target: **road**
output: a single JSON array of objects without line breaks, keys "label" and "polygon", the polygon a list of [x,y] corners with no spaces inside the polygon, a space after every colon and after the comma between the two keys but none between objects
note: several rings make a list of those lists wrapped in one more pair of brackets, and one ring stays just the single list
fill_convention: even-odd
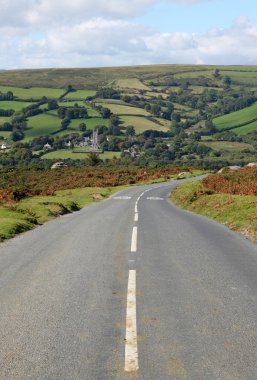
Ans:
[{"label": "road", "polygon": [[178,183],[174,182],[129,188],[102,202],[91,205],[78,212],[59,218],[0,245],[0,380],[79,380],[132,379],[163,380],[167,379],[226,380],[257,380],[257,246],[240,235],[213,221],[175,208],[167,199],[169,193]]}]

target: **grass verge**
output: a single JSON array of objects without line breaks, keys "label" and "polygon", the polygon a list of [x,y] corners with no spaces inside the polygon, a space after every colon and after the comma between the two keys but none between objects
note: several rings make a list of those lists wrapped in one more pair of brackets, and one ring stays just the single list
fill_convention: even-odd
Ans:
[{"label": "grass verge", "polygon": [[37,225],[42,224],[58,216],[80,210],[83,207],[92,203],[97,202],[106,198],[125,187],[119,186],[121,187],[112,187],[106,188],[90,187],[57,191],[55,196],[40,196],[27,198],[8,207],[0,207],[0,241],[13,237],[19,233],[27,231],[33,228]]},{"label": "grass verge", "polygon": [[236,195],[220,193],[214,193],[210,190],[204,188],[201,182],[191,182],[180,185],[171,195],[171,199],[175,205],[182,208],[211,218],[225,225],[234,230],[242,233],[249,238],[257,242],[257,207],[256,196],[242,195]]}]

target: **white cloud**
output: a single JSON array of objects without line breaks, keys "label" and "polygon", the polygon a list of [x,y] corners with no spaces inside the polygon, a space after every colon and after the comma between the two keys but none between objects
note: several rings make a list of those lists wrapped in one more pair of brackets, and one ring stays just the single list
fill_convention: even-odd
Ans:
[{"label": "white cloud", "polygon": [[[1,51],[0,62],[0,68],[51,67],[78,67],[162,63],[253,64],[257,64],[257,24],[253,24],[244,16],[238,17],[230,28],[224,29],[213,29],[201,34],[184,32],[168,33],[163,33],[145,26],[132,23],[131,18],[161,0],[32,0],[0,0],[1,18],[0,28],[1,34],[0,47]],[[172,2],[191,4],[198,2],[198,0],[165,0]]]}]

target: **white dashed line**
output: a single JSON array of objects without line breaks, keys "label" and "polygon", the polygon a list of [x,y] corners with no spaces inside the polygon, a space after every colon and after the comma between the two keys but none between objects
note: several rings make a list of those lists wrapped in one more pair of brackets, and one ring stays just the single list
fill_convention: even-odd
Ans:
[{"label": "white dashed line", "polygon": [[138,357],[137,332],[136,309],[136,270],[130,270],[129,273],[128,285],[127,298],[127,302],[126,325],[125,350],[125,366],[124,368],[125,372],[135,372],[139,370]]},{"label": "white dashed line", "polygon": [[134,225],[132,233],[131,246],[131,252],[135,253],[136,251],[137,253],[137,227],[135,226]]},{"label": "white dashed line", "polygon": [[113,199],[118,200],[127,200],[131,199],[131,196],[116,196],[114,197],[113,198]]},{"label": "white dashed line", "polygon": [[139,214],[137,213],[135,213],[134,222],[138,222]]}]

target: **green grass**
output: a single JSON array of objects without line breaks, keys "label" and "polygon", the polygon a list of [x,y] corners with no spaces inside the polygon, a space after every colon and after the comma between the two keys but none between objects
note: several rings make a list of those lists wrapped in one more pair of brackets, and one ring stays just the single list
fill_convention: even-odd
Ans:
[{"label": "green grass", "polygon": [[37,197],[26,198],[10,208],[6,208],[0,207],[0,240],[9,239],[17,234],[34,228],[37,224],[41,224],[60,215],[69,213],[78,210],[83,207],[94,202],[99,201],[93,197],[95,193],[102,199],[107,197],[120,190],[125,187],[116,187],[114,188],[87,188],[67,190],[58,191],[55,196]]},{"label": "green grass", "polygon": [[[80,152],[84,149],[82,148],[76,148],[73,150],[75,151],[66,149],[67,150],[59,150],[47,153],[40,158],[45,159],[55,159],[57,160],[72,159],[74,160],[79,159],[83,160],[87,158],[87,154],[85,150],[85,152]],[[99,154],[99,158],[103,160],[106,159],[111,159],[115,157],[119,158],[121,156],[121,152],[107,152],[106,150],[106,152]]]},{"label": "green grass", "polygon": [[163,131],[168,131],[168,128],[162,125],[160,125],[144,117],[134,116],[121,116],[120,119],[123,123],[122,126],[125,127],[129,125],[133,125],[137,134],[144,132],[146,130],[150,130],[148,129]]},{"label": "green grass", "polygon": [[175,78],[197,78],[201,76],[208,78],[212,78],[214,70],[210,70],[206,69],[207,70],[201,70],[201,66],[198,67],[198,69],[196,65],[193,71],[188,70],[188,72],[185,68],[185,72],[175,74]]},{"label": "green grass", "polygon": [[243,233],[248,236],[257,241],[257,221],[256,217],[257,213],[257,196],[245,196],[225,194],[220,193],[214,194],[209,193],[204,190],[200,182],[189,182],[191,183],[186,183],[178,187],[171,195],[171,199],[177,206],[211,218],[230,227],[230,228]]},{"label": "green grass", "polygon": [[91,90],[76,90],[78,91],[68,93],[65,97],[65,99],[72,100],[84,100],[88,97],[90,97],[95,96],[96,92],[97,91]]},{"label": "green grass", "polygon": [[66,92],[65,91],[64,89],[43,88],[43,87],[24,88],[14,87],[4,86],[0,86],[0,91],[4,93],[8,92],[9,91],[13,92],[14,96],[18,97],[20,99],[29,99],[31,98],[36,99],[40,99],[44,96],[45,96],[50,99],[57,99]]},{"label": "green grass", "polygon": [[9,137],[11,133],[12,132],[4,131],[0,131],[0,136],[2,136],[4,138],[9,138]]},{"label": "green grass", "polygon": [[157,98],[160,97],[164,99],[167,99],[169,96],[169,94],[161,92],[162,93],[151,91],[149,91],[145,93],[144,96],[145,98],[149,98],[149,99],[153,98]]},{"label": "green grass", "polygon": [[257,102],[252,105],[252,106],[244,108],[244,109],[213,119],[213,122],[217,129],[220,130],[232,129],[235,127],[243,125],[252,120],[257,118]]},{"label": "green grass", "polygon": [[139,115],[146,116],[151,115],[145,109],[134,107],[116,104],[112,104],[105,102],[107,103],[102,103],[100,104],[104,107],[110,108],[111,112],[117,115]]},{"label": "green grass", "polygon": [[250,85],[250,86],[257,85],[257,72],[256,68],[252,67],[252,71],[250,71],[250,67],[247,69],[241,67],[241,71],[233,69],[233,71],[231,70],[221,70],[220,73],[223,76],[229,76],[232,80],[232,81],[236,83]]},{"label": "green grass", "polygon": [[35,220],[28,213],[27,215],[22,213],[11,210],[6,208],[0,207],[0,241],[4,239],[7,239],[12,237],[18,233],[20,233],[28,230],[32,228],[35,224]]},{"label": "green grass", "polygon": [[251,132],[256,131],[257,131],[257,121],[250,123],[241,127],[240,127],[233,129],[233,132],[239,135],[245,135]]},{"label": "green grass", "polygon": [[10,122],[12,120],[12,116],[8,117],[0,117],[0,125],[4,124],[6,122]]},{"label": "green grass", "polygon": [[109,124],[109,120],[98,117],[91,117],[93,118],[83,119],[76,119],[72,120],[69,126],[69,127],[74,129],[78,129],[79,123],[80,125],[83,121],[86,124],[87,128],[87,130],[93,130],[96,126],[105,125],[103,126],[108,126]]},{"label": "green grass", "polygon": [[13,101],[0,101],[0,109],[7,110],[11,109],[15,111],[19,111],[29,106],[34,103],[29,102]]},{"label": "green grass", "polygon": [[37,137],[49,135],[54,132],[60,129],[61,122],[59,118],[58,117],[51,114],[42,114],[31,117],[28,120],[28,128],[25,132],[25,141],[27,141]]},{"label": "green grass", "polygon": [[203,142],[201,143],[213,149],[214,150],[220,151],[221,150],[225,150],[231,152],[236,152],[241,151],[245,149],[248,149],[252,151],[254,150],[252,145],[245,143],[236,142],[222,141],[210,141],[206,142]]},{"label": "green grass", "polygon": [[128,78],[124,79],[119,79],[114,82],[114,86],[121,89],[127,89],[144,90],[149,90],[149,87],[142,83],[139,79],[135,78]]}]

